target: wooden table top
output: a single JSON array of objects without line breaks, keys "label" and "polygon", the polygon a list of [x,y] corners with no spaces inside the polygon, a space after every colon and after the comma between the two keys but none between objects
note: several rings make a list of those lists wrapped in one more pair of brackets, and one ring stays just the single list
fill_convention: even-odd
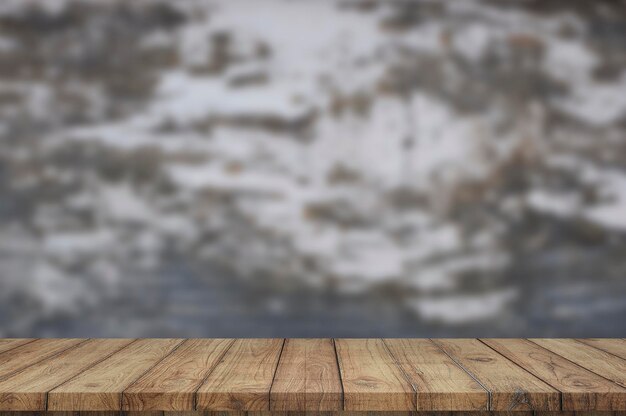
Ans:
[{"label": "wooden table top", "polygon": [[183,411],[204,410],[227,411],[431,411],[626,411],[626,339],[221,339],[0,339],[0,411]]}]

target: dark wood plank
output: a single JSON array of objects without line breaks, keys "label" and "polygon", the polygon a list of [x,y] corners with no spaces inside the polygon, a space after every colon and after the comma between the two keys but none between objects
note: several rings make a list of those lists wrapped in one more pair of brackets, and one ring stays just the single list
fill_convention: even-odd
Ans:
[{"label": "dark wood plank", "polygon": [[589,338],[587,339],[578,339],[578,341],[602,350],[617,356],[623,359],[626,359],[626,339],[617,339],[595,338]]},{"label": "dark wood plank", "polygon": [[39,362],[0,382],[0,410],[23,411],[46,411],[46,397],[48,392],[71,378],[130,344],[133,340],[111,339],[109,340],[89,340],[74,348],[69,349],[43,361]]},{"label": "dark wood plank", "polygon": [[566,358],[575,363],[626,388],[626,360],[620,358],[607,352],[575,340],[569,339],[531,339],[531,341]]},{"label": "dark wood plank", "polygon": [[270,404],[270,390],[284,342],[284,339],[237,339],[197,392],[197,410],[217,410],[240,411],[269,410]]},{"label": "dark wood plank", "polygon": [[223,356],[234,341],[230,339],[194,339],[186,342],[127,389],[123,392],[123,411],[165,410],[170,411],[192,411],[195,407],[195,393]]},{"label": "dark wood plank", "polygon": [[490,410],[501,411],[526,410],[560,410],[560,393],[550,386],[488,347],[475,339],[438,339],[433,341],[490,391]]},{"label": "dark wood plank", "polygon": [[343,406],[342,388],[333,340],[329,339],[287,339],[285,343],[273,384],[271,388],[270,400],[271,410],[276,411],[337,411],[342,410]]},{"label": "dark wood plank", "polygon": [[416,392],[389,351],[382,339],[338,339],[335,341],[344,392],[344,410],[355,411],[385,411],[416,410]]},{"label": "dark wood plank", "polygon": [[0,356],[0,380],[3,380],[20,371],[36,363],[44,360],[70,348],[73,348],[86,341],[86,339],[41,339],[20,346],[10,350]]},{"label": "dark wood plank", "polygon": [[[54,412],[32,411],[23,411],[17,412],[7,411],[5,412],[0,412],[0,416],[79,416],[79,412]],[[94,416],[93,414],[89,416]]]},{"label": "dark wood plank", "polygon": [[[626,416],[625,414],[620,412],[602,411],[572,411],[550,412],[546,412],[543,411],[539,412],[534,412],[534,416]],[[511,416],[515,416],[515,414]]]},{"label": "dark wood plank", "polygon": [[52,390],[48,395],[48,410],[55,411],[110,411],[121,410],[121,404],[122,394],[125,389],[174,350],[184,340],[176,339],[144,339],[136,341],[75,377]]},{"label": "dark wood plank", "polygon": [[590,411],[594,410],[607,411],[618,410],[626,408],[626,389],[619,386],[538,345],[526,340],[516,339],[483,339],[482,341],[498,352],[558,390],[562,392],[562,409],[574,411]]},{"label": "dark wood plank", "polygon": [[426,339],[388,339],[384,340],[392,354],[417,391],[417,411],[472,411],[487,410],[489,405],[489,394],[484,388],[431,341]]},{"label": "dark wood plank", "polygon": [[[238,411],[165,411],[162,416],[252,416],[258,414],[262,414],[269,415],[273,413],[269,412],[257,411],[252,412]],[[282,412],[277,414],[280,416],[292,416],[291,413]],[[143,412],[139,412],[140,416]]]}]

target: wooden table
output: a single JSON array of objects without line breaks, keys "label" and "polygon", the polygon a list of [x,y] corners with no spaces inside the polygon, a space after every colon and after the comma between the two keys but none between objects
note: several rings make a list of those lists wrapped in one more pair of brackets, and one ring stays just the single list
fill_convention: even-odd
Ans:
[{"label": "wooden table", "polygon": [[188,412],[340,412],[344,411],[391,412],[475,412],[498,411],[545,412],[582,411],[626,412],[626,339],[253,339],[0,339],[0,411],[5,412]]}]

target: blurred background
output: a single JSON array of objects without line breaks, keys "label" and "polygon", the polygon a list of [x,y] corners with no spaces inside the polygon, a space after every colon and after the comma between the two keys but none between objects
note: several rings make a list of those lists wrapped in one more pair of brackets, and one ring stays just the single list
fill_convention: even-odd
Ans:
[{"label": "blurred background", "polygon": [[411,1],[357,0],[1,0],[0,5],[0,336],[223,336],[360,337],[383,336],[624,336],[626,332],[626,1],[517,0]]}]

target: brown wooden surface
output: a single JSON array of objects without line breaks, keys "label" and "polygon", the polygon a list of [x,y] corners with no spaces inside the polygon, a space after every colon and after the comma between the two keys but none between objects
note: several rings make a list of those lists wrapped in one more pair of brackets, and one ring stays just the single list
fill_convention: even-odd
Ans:
[{"label": "brown wooden surface", "polygon": [[48,392],[97,363],[107,358],[129,344],[131,340],[89,340],[74,348],[69,349],[47,359],[36,363],[7,378],[0,382],[0,410],[27,411],[40,411],[47,410],[46,402]]},{"label": "brown wooden surface", "polygon": [[624,339],[435,339],[194,339],[186,340],[154,339],[134,340],[114,339],[0,340],[0,411],[51,412],[60,416],[114,416],[121,411],[132,416],[192,416],[203,410],[212,416],[235,414],[258,416],[287,412],[292,415],[306,412],[355,416],[378,412],[396,416],[408,416],[415,411],[444,416],[453,411],[479,415],[491,411],[514,412],[518,415],[531,411],[560,413],[623,415],[626,410],[626,364]]},{"label": "brown wooden surface", "polygon": [[232,344],[234,340],[224,339],[194,339],[187,341],[174,352],[125,390],[123,396],[123,410],[130,411],[164,410],[173,411],[183,411],[195,408],[195,393],[217,364]]},{"label": "brown wooden surface", "polygon": [[623,359],[626,359],[626,339],[617,339],[595,338],[588,339],[578,339],[578,341],[597,348],[617,356]]},{"label": "brown wooden surface", "polygon": [[43,339],[27,343],[10,350],[0,355],[0,380],[5,379],[14,374],[36,363],[44,360],[70,348],[75,347],[87,340],[81,339],[56,339],[44,340]]},{"label": "brown wooden surface", "polygon": [[523,410],[560,410],[560,393],[555,389],[526,371],[521,367],[502,356],[479,341],[474,339],[440,339],[435,341],[446,353],[467,371],[490,392],[490,409],[500,411]]},{"label": "brown wooden surface", "polygon": [[168,339],[145,339],[135,341],[113,355],[93,366],[79,375],[50,391],[48,395],[48,410],[56,411],[83,410],[95,410],[100,411],[119,410],[123,391],[141,376],[163,359],[181,344],[182,340]]},{"label": "brown wooden surface", "polygon": [[284,339],[240,339],[235,341],[227,353],[197,392],[197,410],[225,410],[229,411],[250,410],[269,410],[270,391],[283,345]]},{"label": "brown wooden surface", "polygon": [[343,409],[343,394],[336,354],[332,339],[287,339],[285,343],[271,389],[270,400],[271,410],[278,411],[337,411]]},{"label": "brown wooden surface", "polygon": [[562,410],[617,410],[626,408],[626,389],[621,387],[590,371],[566,359],[527,340],[511,339],[484,339],[483,341],[492,348],[560,391],[562,395]]},{"label": "brown wooden surface", "polygon": [[414,389],[390,352],[382,339],[336,339],[337,354],[344,390],[344,410],[359,411],[410,410],[416,410],[416,394]]},{"label": "brown wooden surface", "polygon": [[18,347],[35,341],[34,339],[0,339],[0,354]]},{"label": "brown wooden surface", "polygon": [[562,356],[567,359],[600,375],[618,384],[623,387],[626,387],[626,360],[604,351],[576,340],[566,339],[531,339],[531,341]]},{"label": "brown wooden surface", "polygon": [[484,388],[430,340],[418,339],[390,339],[385,342],[401,368],[406,374],[417,392],[417,410],[439,411],[452,409],[469,411],[474,410],[488,410],[489,402],[489,392]]}]

